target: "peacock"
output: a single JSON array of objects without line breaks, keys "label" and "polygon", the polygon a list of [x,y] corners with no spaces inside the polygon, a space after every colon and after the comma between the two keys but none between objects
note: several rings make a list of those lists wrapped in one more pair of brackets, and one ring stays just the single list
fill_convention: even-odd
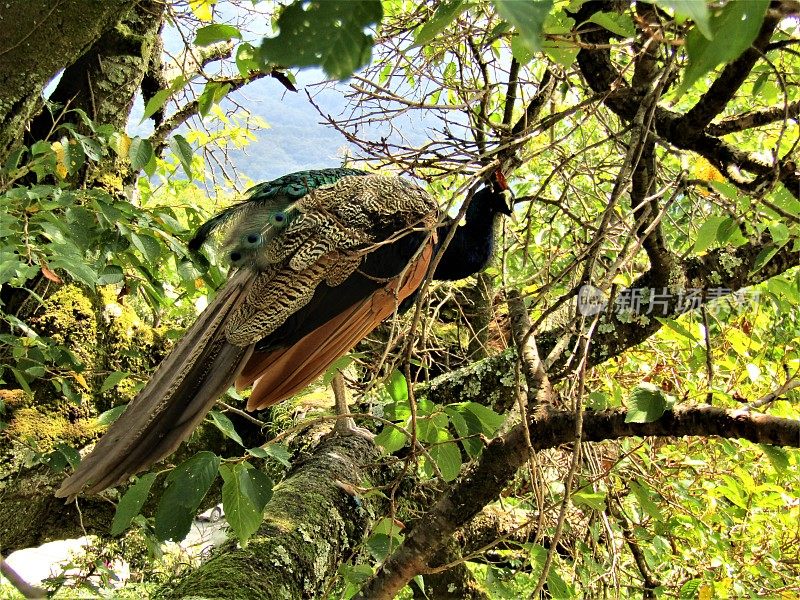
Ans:
[{"label": "peacock", "polygon": [[[441,219],[438,203],[419,186],[401,177],[383,176],[348,167],[297,172],[251,187],[244,201],[228,208],[201,226],[188,246],[195,253],[215,232],[225,232],[223,248],[232,268],[227,281],[132,402],[56,492],[59,497],[73,497],[82,492],[93,494],[120,483],[172,453],[204,418],[216,401],[234,383],[239,390],[252,386],[246,409],[262,410],[301,391],[395,311],[408,308],[424,280],[433,259],[454,223]],[[510,215],[513,199],[499,169],[470,200],[463,224],[459,225],[433,273],[434,279],[455,280],[483,270],[493,254],[495,224],[501,214]],[[338,412],[347,412],[341,376],[336,377],[334,388]],[[355,431],[349,422],[344,429]]]}]

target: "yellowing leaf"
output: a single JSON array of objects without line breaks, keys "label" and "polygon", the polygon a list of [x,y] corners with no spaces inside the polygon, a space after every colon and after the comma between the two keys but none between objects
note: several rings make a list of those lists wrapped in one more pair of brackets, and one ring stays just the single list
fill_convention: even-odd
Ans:
[{"label": "yellowing leaf", "polygon": [[213,16],[213,8],[216,0],[190,0],[189,5],[194,15],[201,20],[206,21],[211,21]]},{"label": "yellowing leaf", "polygon": [[618,273],[612,280],[614,284],[626,287],[630,285],[633,279],[627,274],[622,273]]},{"label": "yellowing leaf", "polygon": [[59,140],[51,144],[51,147],[56,157],[56,174],[63,179],[67,177],[66,152],[64,146]]},{"label": "yellowing leaf", "polygon": [[713,589],[711,585],[703,583],[698,589],[698,600],[711,600],[713,596]]},{"label": "yellowing leaf", "polygon": [[707,159],[701,157],[694,161],[692,168],[692,172],[695,178],[707,181],[725,181],[724,177],[717,168],[712,165]]},{"label": "yellowing leaf", "polygon": [[110,146],[118,156],[127,157],[131,146],[131,138],[123,132],[114,132],[110,137],[109,142]]},{"label": "yellowing leaf", "polygon": [[71,374],[77,383],[79,383],[84,389],[88,389],[88,385],[85,379],[82,375],[82,374],[76,372],[72,372]]}]

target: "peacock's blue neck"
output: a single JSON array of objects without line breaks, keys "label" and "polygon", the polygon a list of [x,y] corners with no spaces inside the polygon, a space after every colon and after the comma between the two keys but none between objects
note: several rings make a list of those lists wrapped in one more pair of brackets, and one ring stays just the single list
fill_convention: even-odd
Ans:
[{"label": "peacock's blue neck", "polygon": [[[465,216],[465,223],[458,227],[453,238],[447,247],[434,273],[434,278],[438,280],[458,280],[481,271],[486,267],[492,256],[494,249],[495,226],[500,214],[494,205],[497,200],[491,189],[487,187],[476,193],[472,200]],[[438,236],[441,245],[453,223],[448,223],[439,227]]]}]

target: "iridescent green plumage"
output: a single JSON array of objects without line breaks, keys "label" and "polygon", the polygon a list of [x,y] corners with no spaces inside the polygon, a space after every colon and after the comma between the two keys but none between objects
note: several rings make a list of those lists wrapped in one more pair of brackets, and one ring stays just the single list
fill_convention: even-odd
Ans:
[{"label": "iridescent green plumage", "polygon": [[[254,214],[261,213],[263,218],[269,219],[271,211],[280,212],[313,190],[334,183],[345,176],[367,175],[365,171],[349,168],[332,168],[328,169],[300,171],[285,175],[274,180],[258,184],[247,190],[245,200],[223,211],[200,227],[194,237],[189,243],[189,250],[197,251],[213,233],[233,220],[243,217],[245,213]],[[258,240],[249,241],[246,236],[252,232],[246,232],[242,241],[245,248],[248,242],[256,248],[261,246]],[[229,253],[237,252],[238,248],[230,248]],[[253,233],[257,235],[255,226]],[[233,260],[235,265],[239,260]]]}]

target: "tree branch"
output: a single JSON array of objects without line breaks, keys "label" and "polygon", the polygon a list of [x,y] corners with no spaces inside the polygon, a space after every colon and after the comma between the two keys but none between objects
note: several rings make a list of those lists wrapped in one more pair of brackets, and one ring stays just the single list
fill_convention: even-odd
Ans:
[{"label": "tree branch", "polygon": [[354,489],[373,476],[369,466],[377,462],[378,452],[372,444],[357,436],[331,437],[318,446],[312,455],[274,489],[274,494],[267,506],[264,520],[259,530],[243,549],[235,541],[229,542],[207,563],[161,590],[159,597],[172,598],[200,597],[211,598],[229,598],[234,590],[238,600],[262,600],[292,598],[326,597],[340,564],[356,551],[363,542],[378,495],[362,499]]},{"label": "tree branch", "polygon": [[[520,424],[501,437],[496,438],[488,445],[477,464],[458,480],[451,490],[443,495],[434,507],[417,522],[402,544],[360,591],[358,598],[374,600],[391,600],[410,579],[426,570],[431,557],[452,534],[471,519],[487,504],[497,498],[527,457],[526,426]],[[634,436],[679,437],[688,436],[717,436],[730,439],[745,439],[755,443],[765,443],[790,447],[800,447],[800,421],[705,406],[681,407],[667,411],[653,423],[625,423],[627,412],[622,409],[583,413],[582,442],[595,442]],[[546,410],[542,408],[527,425],[527,432],[537,451],[574,442],[576,414],[570,411]]]}]

